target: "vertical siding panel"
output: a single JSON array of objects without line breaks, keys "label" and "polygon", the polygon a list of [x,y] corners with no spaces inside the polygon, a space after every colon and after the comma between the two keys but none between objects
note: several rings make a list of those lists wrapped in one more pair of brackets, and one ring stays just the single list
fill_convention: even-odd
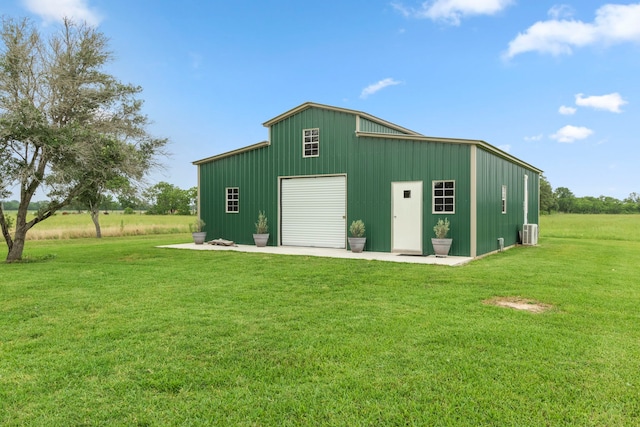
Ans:
[{"label": "vertical siding panel", "polygon": [[358,186],[351,185],[349,189],[359,188],[362,193],[367,195],[366,211],[356,213],[353,194],[349,195],[349,221],[365,215],[363,219],[367,225],[367,238],[372,240],[370,250],[389,251],[391,247],[391,183],[398,181],[423,181],[423,249],[425,253],[432,253],[430,242],[432,235],[432,228],[439,216],[432,214],[432,180],[455,179],[457,183],[456,194],[456,214],[447,216],[452,223],[452,237],[457,240],[455,249],[457,255],[465,255],[469,253],[469,198],[465,195],[470,189],[469,163],[470,159],[468,146],[398,140],[360,137],[357,141],[358,150],[353,151],[361,160],[356,163],[360,169],[350,170],[350,180],[358,180]]},{"label": "vertical siding panel", "polygon": [[[518,232],[521,228],[524,221],[523,203],[524,199],[524,174],[529,175],[529,222],[533,223],[538,221],[538,174],[521,166],[508,161],[479,148],[478,153],[478,255],[491,252],[497,250],[497,240],[500,236],[505,239],[505,246],[515,245],[518,239]],[[502,185],[507,185],[507,214],[501,214],[501,193]],[[533,198],[535,203],[530,203]]]}]

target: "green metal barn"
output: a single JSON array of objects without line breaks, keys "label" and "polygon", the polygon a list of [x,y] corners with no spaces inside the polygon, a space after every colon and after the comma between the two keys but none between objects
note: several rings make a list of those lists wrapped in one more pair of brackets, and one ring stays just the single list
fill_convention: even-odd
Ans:
[{"label": "green metal barn", "polygon": [[477,257],[516,244],[524,235],[525,243],[536,243],[539,212],[539,179],[541,170],[483,141],[428,137],[363,112],[313,103],[305,103],[264,123],[269,130],[269,140],[193,162],[198,168],[199,212],[210,238],[224,238],[242,244],[251,244],[258,211],[264,211],[269,219],[270,245],[347,248],[348,225],[354,220],[361,219],[366,223],[366,250],[421,255],[432,254],[433,227],[439,218],[447,218],[451,225],[451,255]]}]

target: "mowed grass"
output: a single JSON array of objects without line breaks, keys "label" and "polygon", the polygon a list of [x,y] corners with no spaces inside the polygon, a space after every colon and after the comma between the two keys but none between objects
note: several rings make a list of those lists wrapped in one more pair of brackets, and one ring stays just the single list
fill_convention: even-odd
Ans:
[{"label": "mowed grass", "polygon": [[[101,213],[99,217],[102,236],[109,237],[130,236],[152,234],[185,233],[189,231],[189,224],[194,222],[195,217],[186,215],[147,215],[139,213],[128,215],[115,211],[106,215]],[[90,238],[96,235],[95,227],[89,213],[65,212],[59,212],[53,216],[35,225],[27,234],[27,240],[67,239],[74,238]],[[27,216],[27,220],[33,219],[31,213]],[[8,214],[15,214],[13,211]]]},{"label": "mowed grass", "polygon": [[570,214],[557,214],[542,217],[541,232],[545,237],[565,237],[581,239],[612,240],[623,240],[640,242],[640,215],[592,215]]},{"label": "mowed grass", "polygon": [[[549,237],[563,233],[554,216],[542,218],[540,246],[518,247],[456,268],[368,261],[224,252],[161,249],[154,246],[189,241],[189,234],[27,242],[30,263],[0,265],[0,425],[234,425],[259,426],[328,425],[546,425],[619,426],[640,425],[640,289],[640,241],[624,239],[636,231],[619,228],[604,241],[593,235]],[[553,305],[551,310],[538,314],[487,305],[482,301],[498,296],[519,296]],[[618,217],[593,216],[591,230]]]}]

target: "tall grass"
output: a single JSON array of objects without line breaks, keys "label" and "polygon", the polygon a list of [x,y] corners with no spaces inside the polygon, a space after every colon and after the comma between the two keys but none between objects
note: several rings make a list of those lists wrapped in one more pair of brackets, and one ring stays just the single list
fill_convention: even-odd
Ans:
[{"label": "tall grass", "polygon": [[[120,212],[112,212],[107,215],[101,214],[99,218],[101,226],[101,232],[104,237],[114,237],[152,234],[185,233],[189,232],[189,223],[194,221],[194,216],[170,215],[147,215],[141,214],[125,215]],[[27,234],[27,240],[70,239],[95,237],[95,227],[89,213],[60,212],[55,215],[35,225]],[[29,218],[34,214],[29,214]]]}]

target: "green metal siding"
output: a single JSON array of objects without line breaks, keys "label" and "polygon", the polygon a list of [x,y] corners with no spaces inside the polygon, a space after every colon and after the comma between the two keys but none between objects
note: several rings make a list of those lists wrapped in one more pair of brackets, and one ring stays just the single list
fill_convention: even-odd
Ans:
[{"label": "green metal siding", "polygon": [[379,133],[384,134],[390,134],[401,135],[406,133],[400,131],[396,129],[391,128],[382,124],[374,122],[370,120],[364,118],[360,118],[360,131],[363,132]]},{"label": "green metal siding", "polygon": [[[382,136],[356,136],[356,115],[348,112],[311,107],[272,124],[270,128],[270,145],[213,160],[199,165],[201,213],[209,239],[221,237],[250,245],[258,211],[264,210],[269,220],[271,245],[279,244],[278,177],[314,176],[344,174],[347,178],[347,228],[353,220],[362,219],[366,224],[367,251],[390,252],[392,228],[391,213],[392,181],[423,181],[423,253],[432,254],[433,227],[439,218],[448,218],[451,223],[450,237],[454,239],[450,255],[471,256],[471,159],[472,145],[461,143],[409,140],[389,134]],[[504,237],[506,246],[516,242],[518,228],[522,226],[523,173],[530,175],[529,223],[538,223],[538,175],[478,147],[477,152],[477,255],[497,250],[497,237]],[[455,214],[432,214],[432,184],[433,180],[454,180],[456,184]],[[311,128],[320,128],[320,157],[303,158],[302,130]],[[225,187],[238,187],[240,194],[240,212],[228,215],[225,210]],[[508,209],[506,215],[500,214],[502,184],[508,185]],[[370,121],[369,131],[384,131],[376,123]]]},{"label": "green metal siding", "polygon": [[[494,154],[479,148],[477,152],[477,255],[493,252],[498,249],[498,238],[504,238],[505,247],[516,244],[518,240],[518,233],[522,228],[524,221],[524,175],[528,176],[529,207],[528,212],[528,223],[538,223],[538,193],[539,177],[538,173],[508,161]],[[507,185],[507,213],[502,213],[502,185]]]},{"label": "green metal siding", "polygon": [[[209,238],[223,237],[241,244],[251,244],[254,227],[259,210],[265,211],[269,221],[270,234],[269,245],[277,245],[279,240],[278,213],[278,177],[310,175],[343,174],[347,172],[346,147],[353,143],[355,138],[355,116],[335,111],[310,108],[273,125],[270,132],[271,146],[241,153],[200,165],[201,211],[202,218],[207,224],[205,228]],[[302,131],[309,128],[320,128],[320,157],[303,158]],[[236,214],[225,213],[225,187],[239,187],[240,196],[240,211]]]},{"label": "green metal siding", "polygon": [[[268,168],[262,161],[269,148],[262,148],[257,150],[243,153],[200,166],[201,217],[206,223],[205,229],[208,233],[207,239],[221,238],[230,239],[242,244],[252,243],[252,236],[259,209],[266,212],[272,230],[277,210],[277,188],[271,180],[263,179],[268,173]],[[226,187],[239,187],[239,213],[226,213]]]},{"label": "green metal siding", "polygon": [[[427,142],[417,142],[404,139],[361,137],[351,147],[349,156],[348,195],[348,223],[356,219],[363,219],[367,228],[367,250],[387,252],[391,250],[392,223],[391,218],[391,183],[402,181],[423,181],[423,253],[432,255],[431,237],[433,237],[433,227],[439,218],[447,217],[451,223],[450,237],[454,239],[450,254],[465,256],[470,255],[470,225],[469,221],[470,207],[470,154],[469,147],[464,145]],[[456,180],[456,214],[432,214],[432,180]]]}]

